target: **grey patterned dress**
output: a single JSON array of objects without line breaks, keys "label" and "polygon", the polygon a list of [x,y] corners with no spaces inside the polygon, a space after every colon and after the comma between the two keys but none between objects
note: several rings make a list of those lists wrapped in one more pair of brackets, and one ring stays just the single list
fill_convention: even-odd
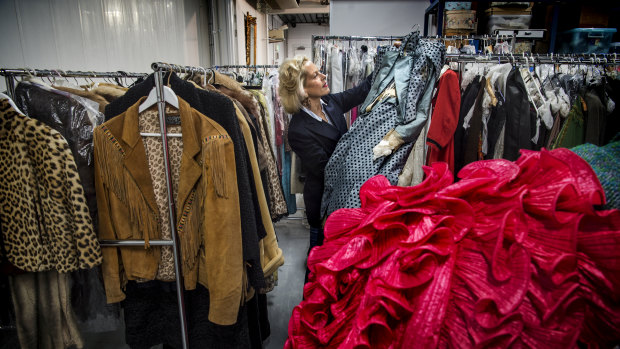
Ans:
[{"label": "grey patterned dress", "polygon": [[[362,113],[350,129],[339,141],[325,169],[325,187],[322,199],[321,212],[328,215],[340,208],[355,208],[361,206],[359,191],[363,183],[374,175],[385,175],[393,185],[397,184],[399,175],[416,140],[427,120],[433,90],[445,58],[445,47],[441,42],[419,39],[419,32],[413,32],[403,40],[404,44],[401,48],[381,48],[378,53],[378,63],[375,69],[371,90],[360,109]],[[406,142],[390,155],[373,160],[373,149],[389,131],[394,129],[401,137]],[[395,95],[377,100],[381,94],[392,86],[395,90]]]}]

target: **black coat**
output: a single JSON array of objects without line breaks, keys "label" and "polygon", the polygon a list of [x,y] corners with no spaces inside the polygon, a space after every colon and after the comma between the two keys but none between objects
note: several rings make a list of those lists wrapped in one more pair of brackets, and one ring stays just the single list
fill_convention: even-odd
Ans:
[{"label": "black coat", "polygon": [[327,95],[321,98],[325,103],[325,111],[334,124],[333,126],[323,121],[318,121],[302,110],[292,116],[288,131],[288,140],[292,149],[301,160],[302,164],[306,170],[306,177],[304,187],[304,200],[308,222],[313,227],[321,227],[320,206],[324,187],[324,170],[331,155],[335,149],[338,141],[347,130],[346,121],[343,114],[363,102],[369,93],[371,85],[371,76],[354,88],[338,93]]}]

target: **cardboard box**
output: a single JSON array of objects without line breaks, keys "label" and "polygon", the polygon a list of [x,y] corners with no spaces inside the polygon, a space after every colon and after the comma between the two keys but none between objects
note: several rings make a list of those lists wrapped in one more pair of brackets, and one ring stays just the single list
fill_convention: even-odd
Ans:
[{"label": "cardboard box", "polygon": [[609,23],[609,14],[603,9],[590,6],[582,6],[581,9],[579,23],[579,27],[584,28],[604,28],[608,27]]},{"label": "cardboard box", "polygon": [[476,11],[470,10],[455,10],[453,11],[446,11],[445,14],[444,31],[452,30],[476,30],[477,26],[476,15]]},{"label": "cardboard box", "polygon": [[283,41],[284,39],[284,30],[282,29],[275,29],[273,30],[269,30],[269,34],[268,32],[270,42],[271,41]]}]

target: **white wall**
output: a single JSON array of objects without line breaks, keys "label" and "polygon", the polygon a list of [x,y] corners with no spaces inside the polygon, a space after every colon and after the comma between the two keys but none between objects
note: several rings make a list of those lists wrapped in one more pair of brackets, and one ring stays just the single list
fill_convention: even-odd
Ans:
[{"label": "white wall", "polygon": [[267,48],[268,40],[267,15],[259,12],[256,10],[244,0],[236,0],[236,36],[238,52],[238,61],[230,64],[246,64],[245,31],[244,15],[248,13],[252,16],[257,18],[256,37],[257,35],[256,48],[256,64],[267,64]]},{"label": "white wall", "polygon": [[[289,25],[287,44],[288,48],[287,53],[287,58],[297,55],[304,55],[312,60],[311,54],[312,55],[311,39],[312,35],[329,35],[330,27],[325,25],[309,24],[300,23],[294,28]],[[305,47],[302,51],[299,47]]]},{"label": "white wall", "polygon": [[[223,65],[236,64],[237,60],[237,47],[234,35],[236,28],[234,21],[234,17],[236,12],[236,6],[229,0],[200,0],[210,5],[212,2],[214,6],[214,23],[211,29],[214,33],[214,40],[213,47],[209,47],[209,54],[213,51],[214,58],[210,65]],[[209,32],[204,32],[204,35],[209,35]]]},{"label": "white wall", "polygon": [[[0,45],[0,67],[11,68],[39,68],[71,70],[106,71],[151,72],[150,63],[157,61],[189,65],[207,65],[208,34],[204,16],[200,14],[201,0],[168,0],[160,1],[138,0],[1,0],[0,5],[0,31],[3,35]],[[0,80],[0,89],[5,90],[4,79]]]},{"label": "white wall", "polygon": [[387,35],[402,36],[412,31],[412,27],[416,24],[420,25],[418,28],[423,34],[424,15],[424,11],[431,3],[427,0],[385,0],[381,1],[361,0],[330,0],[330,35],[380,36]]}]

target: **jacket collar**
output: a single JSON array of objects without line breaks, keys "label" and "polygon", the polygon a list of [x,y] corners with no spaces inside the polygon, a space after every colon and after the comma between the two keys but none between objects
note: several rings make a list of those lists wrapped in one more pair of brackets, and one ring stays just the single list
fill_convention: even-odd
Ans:
[{"label": "jacket collar", "polygon": [[308,130],[319,135],[333,140],[338,141],[342,135],[339,129],[334,126],[322,121],[315,120],[314,118],[301,109],[299,113],[305,122]]},{"label": "jacket collar", "polygon": [[[142,97],[138,102],[131,106],[127,111],[124,119],[122,139],[129,147],[126,151],[124,162],[124,166],[131,174],[154,213],[158,211],[153,188],[150,172],[148,166],[144,144],[140,135],[138,120],[138,107],[146,97]],[[195,127],[190,105],[178,96],[182,130],[183,150],[180,172],[180,178],[178,192],[177,203],[182,206],[185,202],[195,184],[202,174],[202,167],[195,158],[201,149],[200,145],[199,136]],[[182,210],[182,208],[177,211],[177,217]]]}]

